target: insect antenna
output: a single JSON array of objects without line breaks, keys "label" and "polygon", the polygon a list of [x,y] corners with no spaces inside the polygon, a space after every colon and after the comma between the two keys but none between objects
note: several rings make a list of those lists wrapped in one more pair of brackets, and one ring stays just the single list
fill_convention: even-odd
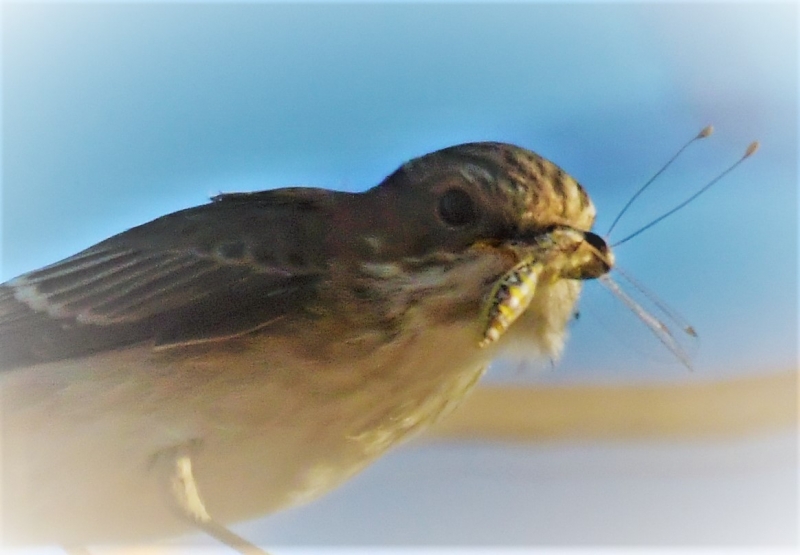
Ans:
[{"label": "insect antenna", "polygon": [[695,136],[683,145],[656,173],[639,188],[620,211],[614,220],[606,233],[606,237],[610,236],[611,232],[624,214],[638,197],[691,145],[696,141],[710,136],[714,130],[713,126],[709,125],[704,128]]},{"label": "insect antenna", "polygon": [[732,171],[746,159],[754,154],[759,149],[759,141],[754,141],[747,148],[743,156],[730,166],[685,200],[663,214],[624,238],[613,244],[612,247],[618,246],[637,236],[648,229],[659,223],[676,212],[680,210],[693,201]]},{"label": "insect antenna", "polygon": [[[668,325],[648,311],[624,290],[607,274],[599,277],[598,281],[637,316],[664,346],[675,355],[683,365],[692,371],[691,358],[683,348],[678,337],[698,338],[695,329],[687,321],[631,276],[622,270],[599,249],[595,249],[597,256],[611,267],[655,308],[680,328],[681,334],[674,334]],[[686,206],[735,169],[738,165],[757,151],[760,143],[755,141],[748,146],[743,156],[685,200],[663,214],[611,246],[613,248],[627,242]],[[714,127],[708,126],[679,149],[645,184],[639,188],[614,219],[608,231],[607,238],[621,218],[634,202],[691,144],[712,134]]]}]

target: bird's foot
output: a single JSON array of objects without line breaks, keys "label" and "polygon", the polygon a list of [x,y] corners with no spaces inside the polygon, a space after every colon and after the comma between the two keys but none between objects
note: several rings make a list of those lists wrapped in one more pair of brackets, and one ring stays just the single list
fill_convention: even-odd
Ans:
[{"label": "bird's foot", "polygon": [[198,444],[194,443],[190,445],[172,449],[162,452],[157,455],[168,490],[170,503],[176,510],[179,515],[207,534],[229,547],[244,555],[269,555],[266,551],[248,541],[214,520],[210,515],[201,496],[200,490],[192,470],[192,455],[196,450]]}]

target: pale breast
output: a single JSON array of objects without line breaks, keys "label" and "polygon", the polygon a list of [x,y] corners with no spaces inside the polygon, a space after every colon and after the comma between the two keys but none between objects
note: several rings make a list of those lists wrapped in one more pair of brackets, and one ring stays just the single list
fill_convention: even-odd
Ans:
[{"label": "pale breast", "polygon": [[252,518],[320,495],[352,475],[391,446],[421,430],[456,405],[476,383],[491,355],[475,347],[475,326],[453,325],[447,328],[435,326],[403,336],[395,343],[376,348],[366,357],[356,344],[339,344],[334,358],[323,363],[305,358],[282,339],[256,338],[200,359],[191,352],[156,353],[148,347],[14,371],[2,376],[3,426],[3,499],[5,524],[6,542],[71,544],[134,541],[186,532],[187,524],[168,509],[164,484],[159,475],[158,453],[188,444],[197,450],[193,458],[195,473],[208,507],[218,521],[229,522]]}]

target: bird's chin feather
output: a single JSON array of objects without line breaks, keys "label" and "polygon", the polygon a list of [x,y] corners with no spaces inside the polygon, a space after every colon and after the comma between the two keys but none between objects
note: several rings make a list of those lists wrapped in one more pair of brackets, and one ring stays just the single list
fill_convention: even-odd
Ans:
[{"label": "bird's chin feather", "polygon": [[501,356],[519,360],[527,360],[545,357],[554,360],[559,360],[567,337],[567,325],[574,313],[574,307],[581,291],[581,281],[562,279],[550,284],[540,284],[537,292],[529,308],[511,327],[501,339],[500,352]]}]

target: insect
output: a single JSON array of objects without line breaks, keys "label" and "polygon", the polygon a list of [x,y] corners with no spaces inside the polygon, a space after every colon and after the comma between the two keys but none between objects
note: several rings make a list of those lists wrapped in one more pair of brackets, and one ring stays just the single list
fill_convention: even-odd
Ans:
[{"label": "insect", "polygon": [[523,314],[530,304],[535,294],[536,286],[543,267],[542,262],[537,262],[533,256],[528,256],[516,265],[498,280],[491,291],[484,318],[486,324],[483,336],[478,345],[483,348],[497,341],[506,330]]},{"label": "insect", "polygon": [[[551,249],[543,251],[542,256],[528,255],[498,279],[488,297],[483,317],[483,335],[478,344],[483,349],[498,340],[527,309],[535,296],[537,284],[546,265],[544,260],[569,257],[564,247],[571,247],[575,245],[551,245]],[[665,347],[672,352],[681,363],[691,370],[690,359],[667,324],[650,313],[628,294],[606,273],[595,277],[646,325]],[[627,242],[686,206],[710,188],[758,150],[760,144],[756,141],[750,144],[742,157],[686,199],[628,236],[612,245],[614,247]],[[708,137],[713,133],[713,126],[707,126],[683,146],[642,186],[632,196],[613,221],[606,235],[607,238],[623,215],[640,195],[695,141]],[[695,329],[629,275],[619,270],[620,275],[634,288],[642,294],[671,321],[677,322],[681,332],[693,337],[698,337]],[[609,254],[597,251],[597,257],[610,258]],[[614,264],[611,258],[609,268]]]}]

